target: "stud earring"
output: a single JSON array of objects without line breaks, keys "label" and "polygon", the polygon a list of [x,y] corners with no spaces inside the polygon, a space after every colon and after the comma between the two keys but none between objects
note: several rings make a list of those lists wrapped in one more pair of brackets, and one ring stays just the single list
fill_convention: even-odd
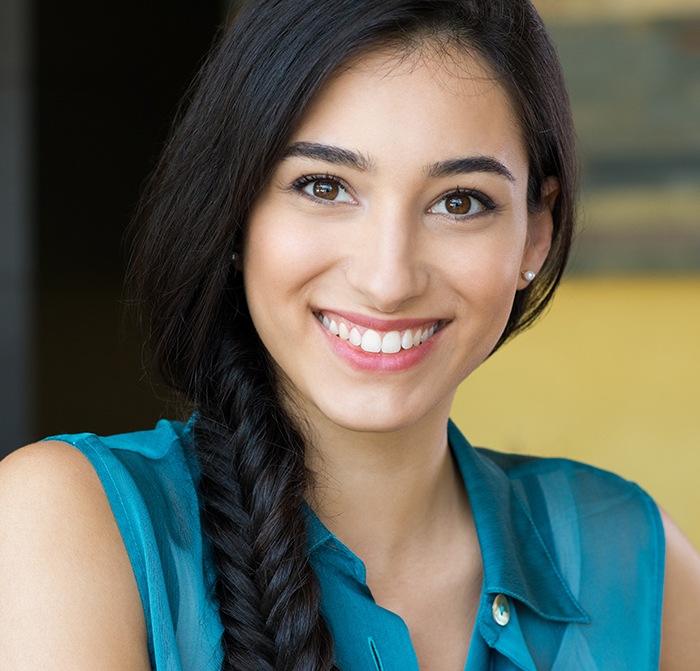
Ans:
[{"label": "stud earring", "polygon": [[535,272],[531,270],[527,270],[522,272],[522,276],[526,281],[530,282],[534,280],[536,276]]},{"label": "stud earring", "polygon": [[234,264],[238,262],[240,258],[240,256],[238,253],[234,252],[231,256],[231,259]]}]

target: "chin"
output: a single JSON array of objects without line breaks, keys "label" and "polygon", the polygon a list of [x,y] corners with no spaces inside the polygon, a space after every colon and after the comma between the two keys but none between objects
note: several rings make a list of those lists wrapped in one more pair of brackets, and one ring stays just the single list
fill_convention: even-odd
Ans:
[{"label": "chin", "polygon": [[446,421],[451,403],[442,403],[437,406],[429,405],[422,407],[417,407],[407,404],[405,397],[399,400],[391,401],[385,398],[380,398],[354,403],[344,403],[342,407],[319,407],[318,409],[325,419],[340,429],[357,433],[388,434],[408,430],[428,416],[437,413],[444,414]]}]

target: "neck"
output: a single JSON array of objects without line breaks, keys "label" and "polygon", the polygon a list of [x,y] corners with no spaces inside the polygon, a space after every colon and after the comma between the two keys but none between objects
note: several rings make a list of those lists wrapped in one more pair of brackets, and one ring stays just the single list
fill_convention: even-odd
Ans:
[{"label": "neck", "polygon": [[468,514],[468,503],[463,484],[448,447],[446,428],[449,408],[435,416],[404,430],[388,433],[357,433],[335,429],[317,433],[314,450],[310,451],[309,467],[315,475],[314,486],[308,500],[323,523],[345,544],[357,554],[380,570],[382,566],[393,567],[404,558],[409,558],[453,528],[454,521]]}]

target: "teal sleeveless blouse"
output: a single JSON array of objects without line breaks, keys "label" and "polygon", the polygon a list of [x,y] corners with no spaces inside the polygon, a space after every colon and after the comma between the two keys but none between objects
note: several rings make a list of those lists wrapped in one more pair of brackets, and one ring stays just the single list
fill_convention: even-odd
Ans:
[{"label": "teal sleeveless blouse", "polygon": [[[658,669],[664,565],[664,532],[656,504],[639,487],[607,472],[568,460],[527,458],[472,448],[452,423],[448,437],[470,497],[483,561],[484,579],[476,623],[473,631],[465,671],[650,671]],[[196,489],[197,471],[191,448],[192,425],[162,420],[153,430],[105,437],[86,434],[54,436],[77,447],[91,462],[103,485],[129,555],[144,608],[152,668],[161,671],[219,671],[221,664],[221,622],[212,598],[214,572],[201,531]],[[407,626],[400,617],[376,604],[366,583],[364,563],[325,528],[308,508],[310,558],[322,586],[322,610],[335,638],[337,665],[344,671],[419,671]]]}]

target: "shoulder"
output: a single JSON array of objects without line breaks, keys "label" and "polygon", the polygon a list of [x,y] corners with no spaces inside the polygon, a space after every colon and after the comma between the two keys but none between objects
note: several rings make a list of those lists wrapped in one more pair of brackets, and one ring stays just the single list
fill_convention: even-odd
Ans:
[{"label": "shoulder", "polygon": [[[92,499],[93,503],[100,501],[101,492],[98,479],[88,460],[77,450],[63,441],[49,440],[26,446],[12,453],[0,463],[0,511],[5,519],[9,515],[20,513],[28,516],[46,507],[60,515],[64,507],[70,507],[80,500]],[[47,495],[52,497],[52,506],[46,506]]]},{"label": "shoulder", "polygon": [[45,484],[49,484],[55,480],[53,468],[59,469],[55,476],[60,479],[74,477],[77,473],[82,471],[82,476],[90,472],[89,464],[85,458],[77,451],[65,442],[58,440],[48,440],[28,445],[13,452],[0,462],[0,481],[6,486],[0,489],[0,496],[6,493],[5,487],[23,485],[30,487],[38,480],[45,480]]},{"label": "shoulder", "polygon": [[666,513],[662,513],[666,539],[666,567],[664,592],[661,661],[660,670],[665,671],[689,671],[696,669],[700,655],[700,639],[697,635],[698,623],[700,619],[700,555]]},{"label": "shoulder", "polygon": [[[19,522],[28,524],[28,531],[43,531],[47,542],[55,542],[61,539],[61,526],[55,528],[50,524],[60,520],[73,525],[75,534],[85,533],[88,528],[86,522],[109,521],[110,510],[95,471],[86,457],[67,443],[55,439],[29,445],[12,453],[0,463],[0,518],[5,525]],[[84,513],[95,513],[94,517]]]},{"label": "shoulder", "polygon": [[148,668],[145,624],[139,595],[130,562],[104,490],[90,461],[79,451],[62,441],[47,441],[22,448],[0,463],[0,582],[3,592],[0,608],[0,667],[11,669]]},{"label": "shoulder", "polygon": [[94,470],[107,497],[130,552],[136,556],[135,544],[139,548],[149,544],[150,535],[171,534],[176,536],[186,533],[194,520],[185,517],[192,508],[196,509],[195,474],[194,460],[187,452],[185,445],[189,442],[189,428],[179,423],[161,420],[154,429],[101,437],[89,433],[55,436],[56,440],[71,444],[87,459]]},{"label": "shoulder", "polygon": [[560,505],[551,505],[549,509],[555,511],[566,503],[574,503],[578,506],[605,510],[608,505],[610,512],[637,509],[657,521],[660,529],[660,518],[656,504],[646,491],[637,484],[609,471],[588,464],[565,458],[548,458],[500,453],[479,448],[479,452],[496,466],[511,482],[520,496],[528,503],[535,504],[538,498],[544,496],[552,503],[559,501]]},{"label": "shoulder", "polygon": [[[659,509],[650,495],[636,484],[607,471],[578,462],[565,459],[512,457],[498,454],[491,461],[510,483],[515,507],[525,510],[532,523],[531,528],[545,546],[567,588],[588,615],[592,626],[577,629],[578,644],[592,659],[604,660],[610,668],[658,668],[659,652],[663,626],[662,607],[664,595],[665,549],[664,527]],[[663,671],[685,671],[686,667],[668,666]]]},{"label": "shoulder", "polygon": [[523,510],[550,546],[558,545],[563,553],[573,544],[592,557],[603,556],[614,547],[611,538],[627,542],[629,548],[648,553],[651,562],[658,567],[660,580],[663,573],[663,529],[658,508],[652,498],[636,484],[614,474],[587,464],[564,458],[546,458],[500,452],[482,448],[473,449],[454,425],[450,423],[448,437],[469,489],[470,476],[480,480],[479,490],[486,490],[487,497],[497,497],[498,501],[508,500],[510,505]]},{"label": "shoulder", "polygon": [[611,580],[627,581],[627,577],[616,574],[616,566],[622,574],[626,573],[625,562],[638,562],[646,567],[650,602],[660,601],[663,577],[664,553],[664,532],[659,509],[652,497],[638,485],[613,473],[584,463],[562,458],[537,458],[501,455],[501,466],[519,500],[554,553],[561,557],[567,556],[573,548],[579,548],[582,563],[600,579],[607,575]]}]

